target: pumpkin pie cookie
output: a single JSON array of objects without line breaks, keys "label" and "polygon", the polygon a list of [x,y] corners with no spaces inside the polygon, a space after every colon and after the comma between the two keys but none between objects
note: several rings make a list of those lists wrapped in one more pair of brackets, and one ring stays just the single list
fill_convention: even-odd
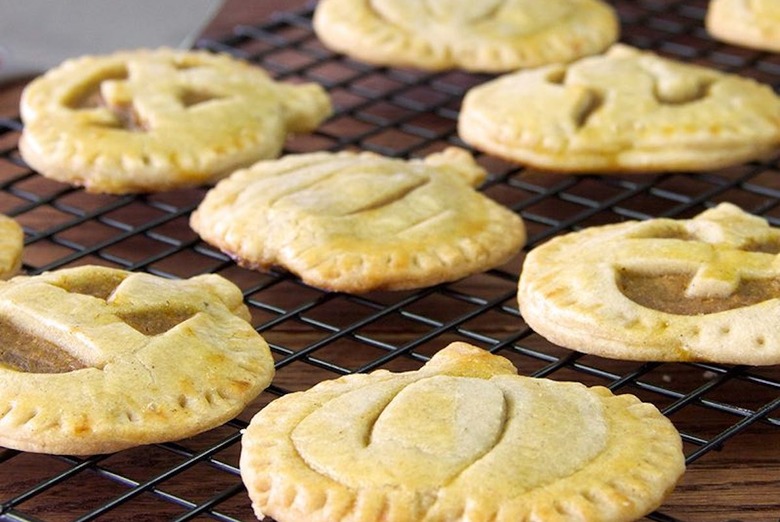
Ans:
[{"label": "pumpkin pie cookie", "polygon": [[619,35],[619,23],[615,11],[603,0],[479,0],[322,0],[314,13],[314,30],[327,47],[370,63],[394,66],[408,66],[428,70],[459,68],[471,71],[501,72],[556,62],[567,62],[586,55],[599,53],[615,42]]},{"label": "pumpkin pie cookie", "polygon": [[520,216],[474,189],[487,173],[463,149],[451,148],[423,159],[404,160],[385,157],[369,152],[320,152],[287,156],[279,160],[259,162],[250,168],[238,171],[212,188],[191,217],[191,226],[204,240],[230,255],[242,266],[264,271],[278,265],[299,276],[307,284],[327,290],[355,293],[416,288],[454,280],[501,265],[518,252],[525,242],[525,228]]},{"label": "pumpkin pie cookie", "polygon": [[727,43],[758,49],[780,52],[780,3],[776,0],[711,0],[708,7],[705,23],[707,29],[712,36]]},{"label": "pumpkin pie cookie", "polygon": [[238,168],[262,159],[278,156],[289,132],[310,132],[331,113],[329,95],[317,84],[292,85],[274,82],[261,68],[226,55],[197,51],[157,49],[119,52],[108,55],[83,57],[67,61],[33,81],[22,93],[21,112],[24,128],[19,147],[24,160],[41,174],[56,180],[84,187],[89,191],[121,194],[125,193],[159,191],[211,183]]},{"label": "pumpkin pie cookie", "polygon": [[350,520],[354,522],[483,521],[543,521],[616,522],[636,520],[658,507],[685,471],[681,439],[673,425],[651,404],[641,402],[633,395],[613,395],[607,388],[519,376],[509,360],[464,343],[454,343],[440,351],[418,371],[392,373],[384,370],[342,377],[275,400],[253,418],[242,439],[240,471],[258,518],[268,516],[279,522]]},{"label": "pumpkin pie cookie", "polygon": [[602,56],[584,58],[569,65],[559,64],[508,74],[473,88],[465,95],[458,123],[459,134],[466,142],[483,151],[537,168],[570,173],[595,173],[677,171],[693,171],[718,168],[762,158],[777,150],[780,140],[780,100],[771,87],[751,79],[669,59],[618,43]]},{"label": "pumpkin pie cookie", "polygon": [[731,203],[723,203],[690,219],[679,220],[660,218],[594,227],[557,237],[533,249],[526,258],[519,281],[518,300],[523,318],[535,331],[556,344],[586,353],[627,360],[690,361],[760,365],[780,364],[780,327],[771,318],[780,313],[780,229],[771,226],[763,218],[746,213]]},{"label": "pumpkin pie cookie", "polygon": [[0,279],[7,279],[12,276],[17,274],[20,270],[22,262],[22,256],[24,245],[24,233],[21,227],[13,218],[0,214]]},{"label": "pumpkin pie cookie", "polygon": [[111,452],[134,446],[181,439],[211,429],[234,417],[270,383],[275,367],[267,344],[248,321],[249,315],[239,288],[214,273],[183,280],[170,280],[152,275],[96,266],[86,266],[49,272],[36,276],[18,276],[0,285],[0,445],[24,451],[59,454],[91,454]]}]

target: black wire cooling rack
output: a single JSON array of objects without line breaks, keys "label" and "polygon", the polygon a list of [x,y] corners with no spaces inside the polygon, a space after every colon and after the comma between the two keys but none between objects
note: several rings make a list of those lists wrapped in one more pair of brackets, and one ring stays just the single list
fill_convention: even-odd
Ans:
[{"label": "black wire cooling rack", "polygon": [[[242,287],[256,326],[272,347],[278,371],[272,386],[237,419],[193,439],[86,458],[47,456],[0,449],[0,519],[17,521],[104,520],[254,520],[237,469],[241,430],[257,410],[278,395],[307,388],[322,380],[379,368],[398,371],[418,368],[431,354],[453,340],[467,341],[511,358],[524,374],[603,385],[657,404],[673,421],[683,435],[690,472],[717,465],[717,455],[740,452],[740,439],[757,428],[770,449],[780,442],[780,373],[777,369],[694,364],[627,363],[583,355],[551,345],[525,326],[515,304],[516,282],[524,254],[500,268],[450,284],[412,292],[392,292],[355,296],[327,293],[306,286],[283,272],[263,274],[238,268],[228,258],[199,240],[188,226],[188,216],[203,197],[205,189],[122,197],[90,194],[43,178],[25,166],[16,148],[22,125],[17,117],[0,119],[0,211],[17,218],[26,232],[25,270],[30,274],[77,264],[99,263],[176,278],[214,271]],[[461,99],[467,89],[486,80],[486,76],[454,72],[433,73],[370,66],[327,51],[311,32],[311,8],[278,14],[261,26],[238,26],[226,38],[199,41],[197,47],[232,54],[260,65],[282,81],[318,81],[330,91],[337,113],[315,133],[290,139],[286,151],[365,149],[396,157],[418,157],[451,145],[465,146],[454,132]],[[660,216],[689,217],[720,202],[729,200],[777,225],[780,220],[780,171],[776,160],[756,162],[712,172],[614,177],[541,174],[477,153],[478,160],[491,172],[483,191],[524,216],[530,235],[527,250],[555,235],[591,225]],[[613,0],[622,20],[623,42],[683,60],[749,76],[780,88],[780,55],[737,48],[713,41],[702,28],[707,1]],[[673,499],[647,520],[681,520]],[[713,495],[701,509],[702,514],[728,503],[728,495]],[[758,497],[757,504],[777,501]]]}]

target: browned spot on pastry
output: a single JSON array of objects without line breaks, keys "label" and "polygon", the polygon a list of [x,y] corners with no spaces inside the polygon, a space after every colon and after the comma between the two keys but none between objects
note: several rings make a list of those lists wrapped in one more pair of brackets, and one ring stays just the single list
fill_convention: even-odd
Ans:
[{"label": "browned spot on pastry", "polygon": [[56,345],[21,329],[6,318],[0,317],[0,336],[2,340],[0,347],[0,365],[22,372],[35,373],[64,373],[88,367],[79,360]]},{"label": "browned spot on pastry", "polygon": [[689,274],[673,274],[651,275],[629,270],[622,270],[619,274],[617,283],[620,291],[631,300],[645,307],[664,312],[681,315],[692,315],[709,314],[753,305],[771,299],[780,297],[780,280],[772,279],[743,279],[738,288],[732,295],[724,298],[685,298],[685,291],[693,276]]},{"label": "browned spot on pastry", "polygon": [[162,334],[193,316],[194,311],[186,309],[177,309],[171,308],[162,310],[149,310],[125,312],[117,312],[117,316],[130,326],[143,334],[151,336]]}]

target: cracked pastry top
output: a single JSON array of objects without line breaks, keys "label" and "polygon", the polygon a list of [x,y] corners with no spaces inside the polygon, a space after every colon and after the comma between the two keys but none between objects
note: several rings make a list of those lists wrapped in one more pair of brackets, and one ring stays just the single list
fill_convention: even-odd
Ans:
[{"label": "cracked pastry top", "polygon": [[501,265],[518,253],[525,241],[525,226],[519,215],[474,189],[487,174],[463,149],[451,148],[424,158],[407,161],[385,157],[369,152],[321,152],[286,156],[278,160],[260,162],[247,169],[238,171],[212,188],[191,217],[191,226],[204,240],[232,256],[242,266],[262,270],[281,265],[308,284],[327,290],[355,293],[416,288],[454,280]]},{"label": "cracked pastry top", "polygon": [[780,52],[780,3],[776,0],[713,0],[708,3],[705,22],[708,32],[715,38],[735,45],[776,52]]},{"label": "cracked pastry top", "polygon": [[471,89],[465,96],[458,122],[458,133],[466,142],[483,151],[536,168],[571,173],[602,173],[674,171],[690,171],[719,168],[761,158],[775,152],[780,142],[780,100],[771,87],[751,79],[669,59],[618,43],[602,56],[588,57],[568,65],[559,64],[508,74]]},{"label": "cracked pastry top", "polygon": [[112,452],[134,446],[182,439],[218,426],[239,414],[270,382],[275,370],[268,345],[249,323],[249,313],[239,288],[214,273],[183,280],[170,280],[148,274],[96,266],[85,266],[48,272],[37,276],[18,276],[0,285],[0,446],[31,452],[84,455]]},{"label": "cracked pastry top", "polygon": [[23,91],[20,107],[24,127],[19,147],[24,160],[45,177],[83,187],[89,191],[111,193],[154,192],[211,183],[240,167],[261,159],[278,157],[288,133],[311,131],[331,113],[330,98],[318,84],[287,84],[275,82],[259,67],[226,55],[197,51],[181,51],[164,49],[136,50],[69,60],[32,81]]},{"label": "cracked pastry top", "polygon": [[522,317],[535,331],[552,342],[578,351],[624,360],[699,361],[737,364],[768,365],[780,363],[780,329],[773,319],[780,311],[780,229],[770,226],[764,218],[747,213],[730,203],[722,203],[690,219],[660,218],[587,228],[555,238],[533,249],[526,257],[519,281],[518,300]]},{"label": "cracked pastry top", "polygon": [[567,62],[584,56],[601,52],[615,42],[619,35],[619,22],[613,8],[601,0],[446,0],[323,0],[318,4],[314,14],[313,26],[318,37],[330,48],[369,63],[433,70],[458,68],[476,72],[502,72],[558,62]]},{"label": "cracked pastry top", "polygon": [[653,406],[630,395],[614,395],[606,388],[520,376],[508,359],[458,341],[440,350],[420,370],[400,373],[383,370],[323,382],[306,391],[289,394],[274,401],[254,416],[241,441],[240,472],[258,519],[268,516],[279,522],[318,522],[345,520],[354,522],[483,521],[543,521],[626,522],[638,519],[657,508],[674,487],[685,469],[681,438],[671,422]]}]

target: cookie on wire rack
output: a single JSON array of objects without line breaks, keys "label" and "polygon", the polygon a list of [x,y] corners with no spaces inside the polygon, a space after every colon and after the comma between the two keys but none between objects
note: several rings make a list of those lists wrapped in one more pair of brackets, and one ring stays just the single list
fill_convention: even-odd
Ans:
[{"label": "cookie on wire rack", "polygon": [[780,329],[774,319],[780,314],[780,229],[730,203],[722,203],[690,219],[661,218],[592,227],[557,237],[533,249],[526,257],[518,285],[518,300],[522,318],[538,333],[556,344],[579,351],[616,359],[652,361],[704,361],[736,364],[771,365],[780,363]]},{"label": "cookie on wire rack", "polygon": [[319,152],[286,156],[278,160],[261,161],[249,168],[238,171],[212,188],[192,216],[189,224],[207,242],[216,246],[246,267],[262,270],[280,266],[300,277],[306,284],[330,291],[361,293],[377,290],[400,290],[424,287],[455,280],[499,266],[517,254],[526,240],[525,228],[521,216],[474,189],[488,174],[465,150],[452,147],[423,159],[399,160],[368,152]]},{"label": "cookie on wire rack", "polygon": [[780,98],[770,86],[748,78],[674,60],[622,44],[616,44],[604,55],[584,58],[571,64],[557,64],[508,74],[472,88],[465,95],[458,121],[458,133],[469,144],[485,152],[538,169],[567,173],[595,173],[599,174],[716,169],[766,157],[776,153],[780,142]]},{"label": "cookie on wire rack", "polygon": [[31,452],[85,455],[112,452],[135,446],[182,439],[209,430],[233,418],[270,383],[275,371],[268,346],[248,321],[250,317],[240,289],[219,275],[207,274],[184,280],[170,280],[153,275],[89,265],[62,269],[35,276],[18,276],[0,284],[0,446]]},{"label": "cookie on wire rack", "polygon": [[162,48],[124,51],[108,55],[88,56],[69,60],[34,80],[23,91],[20,108],[25,127],[18,147],[25,161],[44,176],[85,188],[89,191],[119,194],[161,191],[213,183],[236,169],[261,159],[277,157],[289,133],[311,131],[330,115],[332,109],[329,95],[317,84],[286,84],[275,81],[259,67],[224,54],[216,54],[203,51],[181,51]]},{"label": "cookie on wire rack", "polygon": [[441,350],[418,371],[395,373],[382,370],[322,382],[308,390],[280,397],[255,415],[243,436],[239,469],[258,519],[268,516],[279,522],[319,522],[345,520],[356,522],[481,521],[537,521],[624,522],[636,520],[658,507],[675,486],[685,469],[681,438],[671,422],[653,406],[630,395],[613,395],[607,388],[519,376],[509,360],[470,345],[455,342]]},{"label": "cookie on wire rack", "polygon": [[457,68],[478,72],[502,72],[558,62],[567,62],[584,56],[601,52],[616,41],[619,35],[619,22],[613,7],[601,0],[458,0],[322,0],[316,7],[313,24],[316,33],[327,47],[367,62],[392,66],[407,66],[427,70],[437,70]]}]

